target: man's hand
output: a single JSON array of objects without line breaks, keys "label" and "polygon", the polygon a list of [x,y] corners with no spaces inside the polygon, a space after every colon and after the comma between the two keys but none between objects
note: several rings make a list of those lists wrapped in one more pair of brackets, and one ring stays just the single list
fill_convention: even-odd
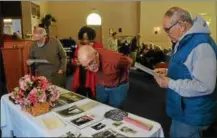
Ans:
[{"label": "man's hand", "polygon": [[29,67],[30,66],[33,64],[33,61],[29,59],[26,61],[26,63]]},{"label": "man's hand", "polygon": [[167,75],[167,68],[158,68],[154,69],[154,72],[158,74],[163,77],[166,77]]},{"label": "man's hand", "polygon": [[63,70],[61,69],[59,69],[58,72],[58,74],[63,74]]},{"label": "man's hand", "polygon": [[161,88],[168,88],[169,83],[170,79],[170,78],[163,76],[156,76],[154,77],[156,81]]}]

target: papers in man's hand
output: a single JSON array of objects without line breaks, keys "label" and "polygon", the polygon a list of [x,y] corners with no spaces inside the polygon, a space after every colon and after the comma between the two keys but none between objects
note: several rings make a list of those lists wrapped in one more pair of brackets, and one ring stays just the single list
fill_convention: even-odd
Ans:
[{"label": "papers in man's hand", "polygon": [[145,72],[153,76],[158,76],[160,75],[154,72],[154,71],[149,68],[144,66],[139,63],[136,62],[135,65],[136,68],[140,69]]},{"label": "papers in man's hand", "polygon": [[29,59],[34,63],[49,63],[47,60],[41,59]]},{"label": "papers in man's hand", "polygon": [[35,63],[50,63],[46,60],[42,59],[28,59],[28,62]]}]

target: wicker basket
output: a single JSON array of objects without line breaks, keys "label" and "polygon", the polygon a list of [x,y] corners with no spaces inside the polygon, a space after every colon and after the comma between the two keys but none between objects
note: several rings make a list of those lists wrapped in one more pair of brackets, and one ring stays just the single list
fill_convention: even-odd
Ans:
[{"label": "wicker basket", "polygon": [[48,102],[44,102],[44,103],[37,104],[36,106],[31,107],[27,107],[26,110],[28,112],[32,115],[35,116],[41,115],[46,113],[50,111],[50,107]]}]

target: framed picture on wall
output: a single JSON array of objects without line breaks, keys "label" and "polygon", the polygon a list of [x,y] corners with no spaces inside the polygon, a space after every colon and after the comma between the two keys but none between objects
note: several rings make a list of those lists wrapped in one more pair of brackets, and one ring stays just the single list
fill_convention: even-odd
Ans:
[{"label": "framed picture on wall", "polygon": [[40,18],[40,6],[34,3],[31,3],[31,7],[32,15],[34,18],[36,17]]}]

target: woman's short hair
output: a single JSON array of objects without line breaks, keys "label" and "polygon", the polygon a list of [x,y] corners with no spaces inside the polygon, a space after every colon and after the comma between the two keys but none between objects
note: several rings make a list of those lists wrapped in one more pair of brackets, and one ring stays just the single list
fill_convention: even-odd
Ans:
[{"label": "woman's short hair", "polygon": [[90,27],[86,26],[84,26],[79,30],[78,34],[78,38],[79,40],[83,40],[83,37],[85,33],[87,34],[88,38],[88,40],[93,41],[95,39],[96,35],[96,33],[94,29]]},{"label": "woman's short hair", "polygon": [[117,36],[117,32],[113,32],[112,34],[113,38],[116,34]]}]

